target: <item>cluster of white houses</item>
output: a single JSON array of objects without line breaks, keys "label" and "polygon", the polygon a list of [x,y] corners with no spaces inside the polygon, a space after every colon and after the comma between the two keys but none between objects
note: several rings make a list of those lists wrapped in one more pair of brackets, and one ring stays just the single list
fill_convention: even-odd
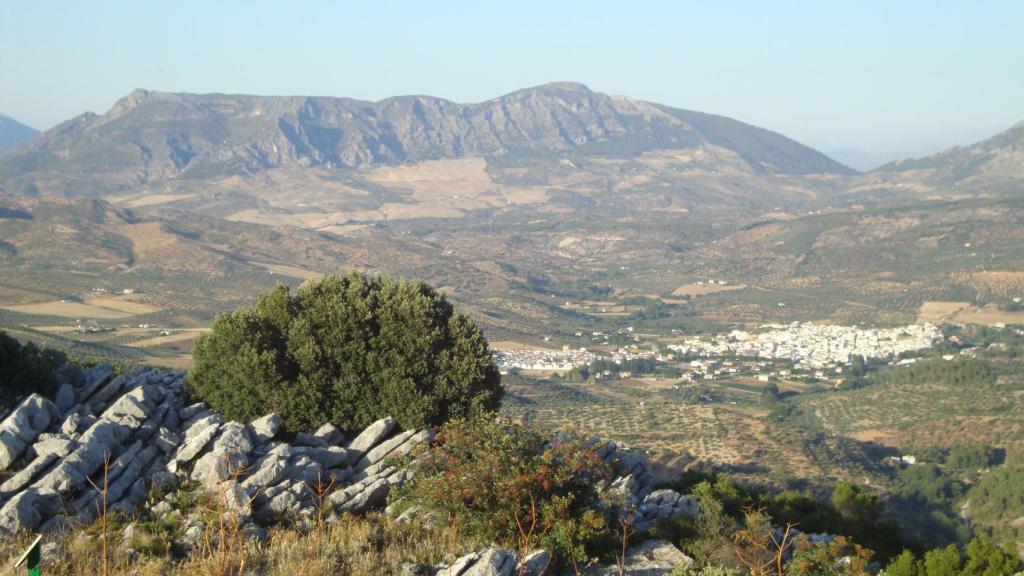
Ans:
[{"label": "cluster of white houses", "polygon": [[819,368],[848,364],[853,356],[861,356],[866,359],[895,357],[902,353],[929,348],[942,339],[942,332],[938,327],[928,324],[881,329],[794,322],[788,325],[769,324],[761,327],[762,331],[757,333],[735,330],[726,335],[708,339],[694,338],[668,347],[673,351],[693,356],[710,357],[729,355],[788,360],[797,365]]},{"label": "cluster of white houses", "polygon": [[561,351],[547,350],[517,349],[492,352],[500,370],[516,369],[559,372],[568,371],[577,367],[586,366],[599,359],[607,359],[616,363],[643,358],[652,358],[660,363],[669,360],[656,350],[639,349],[636,345],[628,347],[622,347],[610,354],[604,353],[597,353],[584,348],[573,349],[566,347]]},{"label": "cluster of white houses", "polygon": [[497,364],[500,370],[516,369],[546,371],[568,371],[575,367],[588,365],[599,357],[585,348],[573,349],[566,348],[561,351],[550,350],[518,349],[498,351],[493,352]]}]

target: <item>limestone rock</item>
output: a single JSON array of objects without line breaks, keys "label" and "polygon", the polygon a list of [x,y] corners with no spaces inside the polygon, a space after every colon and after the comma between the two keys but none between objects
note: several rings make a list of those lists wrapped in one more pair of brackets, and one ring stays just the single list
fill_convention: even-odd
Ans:
[{"label": "limestone rock", "polygon": [[481,556],[473,565],[463,572],[461,576],[512,576],[516,573],[517,565],[516,557],[514,553],[500,548],[491,548],[483,552]]},{"label": "limestone rock", "polygon": [[253,421],[250,426],[258,443],[264,443],[272,439],[276,436],[280,429],[282,421],[280,416],[274,412]]},{"label": "limestone rock", "polygon": [[284,477],[288,467],[287,460],[275,454],[268,454],[257,462],[255,470],[246,478],[242,481],[242,486],[246,488],[258,488],[270,486],[279,483]]},{"label": "limestone rock", "polygon": [[[663,576],[671,573],[676,566],[683,565],[688,567],[693,565],[694,560],[683,553],[673,545],[663,540],[649,540],[631,547],[627,551],[624,565],[625,569],[624,574],[631,576]],[[620,572],[618,566],[600,568],[593,572],[594,576],[618,576]]]},{"label": "limestone rock", "polygon": [[215,486],[236,476],[244,469],[248,462],[244,454],[223,449],[219,450],[215,449],[199,458],[195,463],[190,478],[209,486]]},{"label": "limestone rock", "polygon": [[386,478],[375,478],[349,487],[334,493],[328,498],[334,503],[336,512],[347,512],[358,514],[383,504],[386,499],[391,487]]},{"label": "limestone rock", "polygon": [[42,439],[35,443],[31,448],[37,457],[53,454],[59,457],[66,457],[77,445],[77,443],[67,438],[55,437]]},{"label": "limestone rock", "polygon": [[413,436],[414,431],[405,431],[387,440],[380,443],[375,447],[371,449],[362,456],[359,461],[353,464],[353,468],[357,473],[365,469],[371,465],[381,461],[395,449],[403,444]]},{"label": "limestone rock", "polygon": [[[174,457],[174,461],[178,463],[192,461],[214,437],[220,427],[220,422],[212,421],[199,431],[190,436],[187,431],[185,440],[177,452]],[[196,427],[194,426],[188,430],[193,431]]]},{"label": "limestone rock", "polygon": [[[436,576],[512,576],[517,573],[517,562],[515,552],[493,547],[488,549],[461,557],[453,562],[450,566],[439,571]],[[524,573],[530,576],[539,576],[539,574]]]},{"label": "limestone rock", "polygon": [[86,399],[97,389],[107,383],[113,373],[113,368],[110,364],[102,363],[85,370],[84,377],[84,382],[78,395],[79,399]]},{"label": "limestone rock", "polygon": [[328,423],[321,426],[314,434],[314,436],[323,440],[329,444],[335,446],[339,445],[344,441],[344,437],[340,430],[331,424]]},{"label": "limestone rock", "polygon": [[524,576],[540,576],[544,575],[551,562],[551,558],[547,551],[539,549],[531,552],[524,557],[520,563]]},{"label": "limestone rock", "polygon": [[[397,423],[390,417],[386,417],[371,424],[365,429],[351,442],[347,448],[352,454],[352,458],[358,458],[375,446],[389,434]],[[350,460],[350,464],[355,464],[355,461]]]},{"label": "limestone rock", "polygon": [[59,386],[55,395],[55,404],[60,411],[65,413],[76,404],[76,396],[75,389],[70,383],[66,382]]},{"label": "limestone rock", "polygon": [[0,485],[0,500],[4,494],[10,494],[20,490],[29,485],[34,478],[40,473],[48,468],[60,458],[56,453],[49,453],[37,457],[20,471]]},{"label": "limestone rock", "polygon": [[39,435],[53,423],[57,422],[61,413],[55,404],[38,394],[33,393],[23,400],[0,424],[0,471],[5,470],[12,464]]},{"label": "limestone rock", "polygon": [[330,445],[323,439],[318,437],[304,432],[301,432],[295,435],[292,443],[299,446],[318,447],[326,447]]},{"label": "limestone rock", "polygon": [[31,531],[40,526],[43,522],[59,512],[62,504],[60,497],[54,492],[43,492],[32,489],[28,489],[21,492],[10,499],[0,510],[0,532],[11,534],[18,531]]}]

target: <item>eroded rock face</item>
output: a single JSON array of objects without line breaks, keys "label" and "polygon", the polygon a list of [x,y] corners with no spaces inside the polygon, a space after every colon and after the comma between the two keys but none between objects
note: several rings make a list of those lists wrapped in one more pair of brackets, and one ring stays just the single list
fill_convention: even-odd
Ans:
[{"label": "eroded rock face", "polygon": [[345,447],[342,432],[327,423],[313,434],[299,435],[291,444],[278,440],[282,419],[273,413],[246,424],[228,421],[203,403],[186,405],[182,390],[184,373],[142,368],[115,376],[111,367],[103,364],[85,370],[70,365],[62,370],[72,373],[59,388],[57,404],[35,394],[23,400],[0,424],[0,468],[14,472],[0,485],[0,532],[59,528],[65,515],[86,522],[98,516],[102,490],[106,491],[108,509],[132,513],[154,488],[170,491],[187,479],[198,482],[226,504],[227,509],[245,521],[252,517],[271,519],[284,515],[313,516],[318,502],[329,500],[341,503],[340,511],[361,512],[383,505],[391,489],[407,480],[409,473],[384,464],[388,456],[403,454],[432,435],[427,431],[397,432],[393,418],[376,421]]},{"label": "eroded rock face", "polygon": [[0,424],[0,471],[5,470],[35,441],[37,437],[59,419],[61,412],[54,403],[37,394],[31,394],[16,407]]}]

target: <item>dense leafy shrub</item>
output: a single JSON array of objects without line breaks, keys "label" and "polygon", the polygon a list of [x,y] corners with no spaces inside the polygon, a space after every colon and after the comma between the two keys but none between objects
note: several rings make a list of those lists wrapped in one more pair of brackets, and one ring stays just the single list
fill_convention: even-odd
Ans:
[{"label": "dense leafy shrub", "polygon": [[273,411],[281,415],[286,428],[293,431],[314,428],[328,421],[351,432],[390,414],[406,429],[442,423],[452,417],[497,408],[501,396],[500,377],[482,332],[463,314],[455,312],[444,296],[423,283],[353,274],[329,277],[302,287],[294,295],[283,285],[260,297],[256,305],[216,317],[211,332],[198,338],[193,351],[194,367],[187,378],[192,391],[228,418],[246,421]]},{"label": "dense leafy shrub", "polygon": [[54,371],[64,358],[56,351],[41,350],[32,343],[22,344],[4,332],[0,332],[0,410],[7,408],[14,403],[17,398],[33,393],[37,393],[50,397],[54,391],[55,384]]},{"label": "dense leafy shrub", "polygon": [[537,546],[546,548],[558,562],[569,563],[583,561],[599,552],[614,536],[614,522],[600,504],[596,484],[611,477],[611,471],[594,449],[576,436],[564,435],[553,441],[541,430],[485,417],[455,420],[441,428],[433,444],[417,459],[415,476],[399,495],[403,503],[417,505],[450,523],[458,534],[527,551]]}]

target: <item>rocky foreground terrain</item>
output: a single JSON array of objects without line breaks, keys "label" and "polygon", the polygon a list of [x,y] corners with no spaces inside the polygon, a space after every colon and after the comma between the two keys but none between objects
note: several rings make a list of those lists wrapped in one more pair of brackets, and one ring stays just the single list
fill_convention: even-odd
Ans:
[{"label": "rocky foreground terrain", "polygon": [[[24,399],[0,420],[0,533],[64,531],[87,525],[104,513],[146,514],[156,518],[182,517],[175,505],[184,491],[204,490],[215,499],[250,538],[265,539],[268,527],[280,523],[309,526],[326,512],[328,523],[344,513],[359,514],[384,507],[391,490],[408,479],[412,471],[395,459],[432,438],[433,430],[399,430],[391,418],[380,419],[350,440],[328,423],[312,434],[300,433],[285,441],[278,416],[273,413],[247,424],[229,421],[202,403],[187,403],[182,372],[142,367],[116,376],[111,366],[102,364],[87,369],[68,364],[59,372],[61,383],[53,401],[34,394]],[[697,502],[670,490],[656,489],[644,456],[612,443],[594,440],[599,453],[617,471],[615,480],[600,489],[622,501],[641,532],[657,520],[681,514],[697,515]],[[514,552],[492,549],[462,557],[449,566],[409,567],[419,573],[439,573],[447,576],[514,573],[520,563]],[[669,569],[686,558],[668,544],[645,543],[630,554],[631,565]],[[187,551],[204,532],[203,520],[195,515],[179,518],[186,528],[176,549]],[[546,556],[540,551],[523,559],[537,573],[546,565]]]}]

